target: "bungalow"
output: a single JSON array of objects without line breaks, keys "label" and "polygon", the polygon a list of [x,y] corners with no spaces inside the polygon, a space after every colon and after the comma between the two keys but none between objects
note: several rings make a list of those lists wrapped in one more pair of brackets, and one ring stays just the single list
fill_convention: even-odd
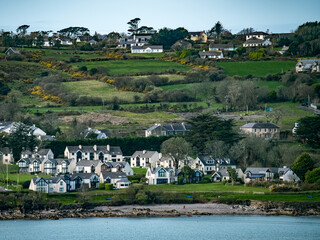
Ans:
[{"label": "bungalow", "polygon": [[75,173],[100,173],[101,169],[102,162],[99,160],[81,160],[75,164],[77,165],[73,171]]},{"label": "bungalow", "polygon": [[172,168],[168,168],[159,167],[155,168],[148,168],[146,175],[147,181],[148,184],[151,185],[163,184],[170,183],[177,181],[177,176],[176,178],[175,172]]},{"label": "bungalow", "polygon": [[112,183],[115,188],[128,188],[131,183],[128,179],[126,174],[122,172],[101,172],[100,177],[100,183]]},{"label": "bungalow", "polygon": [[83,184],[87,184],[90,189],[94,189],[99,187],[99,176],[97,174],[93,173],[75,173],[71,175],[73,176],[71,177],[77,178],[75,177],[79,177],[83,180]]},{"label": "bungalow", "polygon": [[255,31],[257,32],[253,32],[246,35],[246,40],[248,40],[254,38],[262,40],[265,40],[268,36],[269,38],[269,34],[261,31]]},{"label": "bungalow", "polygon": [[156,124],[146,130],[145,131],[145,137],[154,136],[159,136],[178,135],[185,135],[190,129],[190,125],[183,123],[179,124]]},{"label": "bungalow", "polygon": [[133,175],[134,173],[129,163],[127,162],[106,162],[101,165],[100,170],[102,172],[123,172],[128,176]]},{"label": "bungalow", "polygon": [[41,136],[46,136],[46,133],[42,130],[34,125],[30,126],[24,124],[20,122],[0,122],[0,132],[3,132],[9,135],[10,134],[16,130],[18,126],[22,124],[30,129],[30,133],[32,132],[34,136],[38,137]]},{"label": "bungalow", "polygon": [[93,45],[97,44],[97,41],[96,41],[92,39],[93,40],[91,40],[87,42],[91,45]]},{"label": "bungalow", "polygon": [[247,40],[243,43],[243,47],[264,47],[271,46],[272,44],[269,39],[264,40],[256,38],[251,38]]},{"label": "bungalow", "polygon": [[14,162],[14,160],[13,155],[11,151],[8,147],[3,147],[5,148],[0,149],[0,162],[2,162],[2,164],[13,164]]},{"label": "bungalow", "polygon": [[163,51],[163,46],[161,45],[147,45],[149,46],[143,45],[145,46],[132,46],[131,49],[131,53],[162,53]]},{"label": "bungalow", "polygon": [[34,191],[48,193],[63,193],[67,192],[67,185],[64,179],[60,177],[35,177],[37,178],[32,178],[31,183],[30,181],[29,189]]},{"label": "bungalow", "polygon": [[261,123],[263,122],[256,123],[258,122],[252,123],[248,123],[240,127],[240,130],[247,134],[251,134],[257,137],[261,137],[269,139],[272,138],[279,138],[280,134],[280,130],[278,126],[272,123],[266,122],[268,123]]},{"label": "bungalow", "polygon": [[109,135],[111,135],[109,130],[107,129],[100,129],[102,130],[89,128],[87,129],[83,132],[83,134],[85,138],[90,138],[88,137],[92,138],[92,135],[90,136],[90,134],[94,134],[93,135],[96,134],[96,139],[105,139],[109,137],[111,136]]},{"label": "bungalow", "polygon": [[206,43],[208,38],[205,32],[204,31],[200,31],[198,32],[189,32],[190,36],[190,40],[195,41],[193,42],[198,41],[205,43]]},{"label": "bungalow", "polygon": [[145,150],[141,151],[137,151],[132,155],[130,159],[131,167],[140,167],[147,168],[152,165],[154,168],[156,164],[156,163],[161,157],[161,153],[159,153],[156,151],[150,151]]},{"label": "bungalow", "polygon": [[320,59],[301,59],[296,65],[296,71],[297,73],[304,72],[320,72],[319,66],[320,64]]},{"label": "bungalow", "polygon": [[72,45],[73,44],[71,39],[65,38],[60,38],[57,40],[60,40],[61,45]]},{"label": "bungalow", "polygon": [[10,47],[5,51],[5,53],[8,57],[9,56],[16,54],[21,54],[20,51],[15,49],[16,48]]},{"label": "bungalow", "polygon": [[222,51],[206,51],[204,50],[199,52],[200,58],[205,59],[205,58],[216,59],[220,59],[224,58],[223,53]]},{"label": "bungalow", "polygon": [[218,171],[222,169],[226,169],[230,167],[232,168],[236,168],[236,165],[231,159],[227,158],[217,159],[213,158],[210,156],[198,156],[192,167],[198,169],[204,173],[204,175],[211,174],[212,174],[216,171]]},{"label": "bungalow", "polygon": [[214,172],[216,173],[211,174],[213,175],[211,176],[213,181],[216,182],[220,182],[225,180],[229,180],[230,178],[229,171],[228,173],[227,169],[219,169],[221,170]]},{"label": "bungalow", "polygon": [[67,146],[64,152],[64,154],[65,158],[70,159],[76,159],[77,161],[84,160],[92,160],[109,161],[118,162],[123,160],[123,157],[121,149],[119,146],[112,146],[108,145],[100,146],[95,145],[93,146],[84,146],[81,145],[77,146]]},{"label": "bungalow", "polygon": [[274,179],[276,173],[279,177],[279,180],[291,182],[292,181],[299,181],[300,179],[291,169],[285,166],[282,168],[247,168],[243,175],[245,175],[244,180],[245,182],[256,181],[270,181]]},{"label": "bungalow", "polygon": [[238,48],[235,45],[231,44],[215,44],[211,43],[209,46],[209,51],[234,51]]}]

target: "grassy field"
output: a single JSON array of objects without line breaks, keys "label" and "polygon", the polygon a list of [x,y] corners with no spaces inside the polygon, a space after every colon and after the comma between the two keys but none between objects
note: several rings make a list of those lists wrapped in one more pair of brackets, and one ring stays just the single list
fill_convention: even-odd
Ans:
[{"label": "grassy field", "polygon": [[133,92],[121,91],[118,90],[113,86],[109,84],[101,82],[94,80],[88,80],[90,81],[86,81],[66,82],[62,83],[62,86],[72,92],[83,96],[99,97],[103,98],[107,100],[111,100],[115,97],[119,97],[119,100],[123,100],[129,102],[133,102],[134,98],[132,98],[136,95],[140,97],[144,97],[142,93]]},{"label": "grassy field", "polygon": [[236,75],[241,76],[245,76],[250,74],[257,77],[264,77],[269,74],[273,74],[286,72],[287,71],[293,69],[296,63],[295,61],[248,61],[246,62],[219,62],[216,64],[220,67],[224,68],[227,74],[231,76],[235,76]]},{"label": "grassy field", "polygon": [[277,87],[285,85],[281,82],[275,81],[257,81],[256,84],[260,87],[266,86],[270,91],[274,91],[278,88]]},{"label": "grassy field", "polygon": [[135,175],[136,174],[144,174],[145,175],[147,171],[147,169],[145,168],[132,168]]},{"label": "grassy field", "polygon": [[93,68],[102,67],[106,68],[111,76],[122,75],[132,74],[139,73],[141,74],[146,73],[161,73],[173,69],[176,71],[185,72],[191,69],[191,67],[185,65],[181,65],[180,63],[162,61],[160,60],[114,60],[112,61],[85,62],[73,63],[70,65],[79,67],[86,66],[88,70]]},{"label": "grassy field", "polygon": [[[184,75],[174,74],[162,74],[158,76],[161,77],[165,77],[169,79],[169,82],[176,82],[183,81],[185,77]],[[133,78],[137,80],[139,79],[143,79],[148,77],[151,75],[145,75],[141,76],[134,76]]]}]

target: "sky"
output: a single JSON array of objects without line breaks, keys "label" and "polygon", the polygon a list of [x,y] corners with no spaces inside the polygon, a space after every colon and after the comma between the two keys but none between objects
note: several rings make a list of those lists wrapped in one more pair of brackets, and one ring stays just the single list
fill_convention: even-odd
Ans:
[{"label": "sky", "polygon": [[106,34],[113,31],[120,32],[127,32],[128,27],[127,22],[131,19],[138,17],[141,19],[140,26],[147,26],[152,27],[157,30],[164,27],[172,28],[183,27],[190,31],[199,31],[211,29],[217,21],[220,21],[225,29],[231,30],[232,33],[236,33],[245,28],[251,27],[258,31],[269,31],[273,33],[286,32],[291,32],[297,29],[298,26],[308,21],[320,21],[320,0],[270,0],[266,1],[252,0],[118,0],[90,0],[56,0],[52,1],[36,0],[0,0],[0,30],[11,31],[15,31],[18,26],[26,24],[31,26],[27,31],[41,31],[50,30],[57,31],[72,26],[87,27],[93,35],[95,31],[101,34]]}]

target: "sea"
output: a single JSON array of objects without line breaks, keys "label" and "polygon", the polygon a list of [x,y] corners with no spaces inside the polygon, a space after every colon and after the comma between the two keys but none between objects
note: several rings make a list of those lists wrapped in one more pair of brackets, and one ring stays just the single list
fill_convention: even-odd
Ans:
[{"label": "sea", "polygon": [[160,240],[204,240],[217,239],[222,240],[226,239],[247,240],[255,239],[260,240],[266,239],[271,240],[299,239],[308,240],[320,239],[320,217],[300,217],[278,216],[195,216],[191,217],[149,218],[90,218],[82,219],[70,218],[55,220],[16,220],[0,221],[0,239],[3,240],[69,240],[73,239],[78,240],[108,239],[113,240],[145,239]]}]

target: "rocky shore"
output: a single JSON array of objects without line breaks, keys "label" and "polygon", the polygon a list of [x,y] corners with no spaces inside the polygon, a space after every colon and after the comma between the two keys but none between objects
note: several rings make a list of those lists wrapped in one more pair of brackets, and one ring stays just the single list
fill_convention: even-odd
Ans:
[{"label": "rocky shore", "polygon": [[241,205],[231,205],[214,203],[200,204],[170,204],[141,206],[137,205],[115,206],[92,206],[88,208],[85,208],[77,206],[63,206],[58,209],[35,211],[24,213],[19,210],[9,210],[0,212],[0,220],[29,219],[46,219],[75,218],[102,217],[168,217],[189,216],[212,215],[278,215],[299,216],[320,215],[320,203],[283,202],[269,202],[251,201],[250,203]]}]

